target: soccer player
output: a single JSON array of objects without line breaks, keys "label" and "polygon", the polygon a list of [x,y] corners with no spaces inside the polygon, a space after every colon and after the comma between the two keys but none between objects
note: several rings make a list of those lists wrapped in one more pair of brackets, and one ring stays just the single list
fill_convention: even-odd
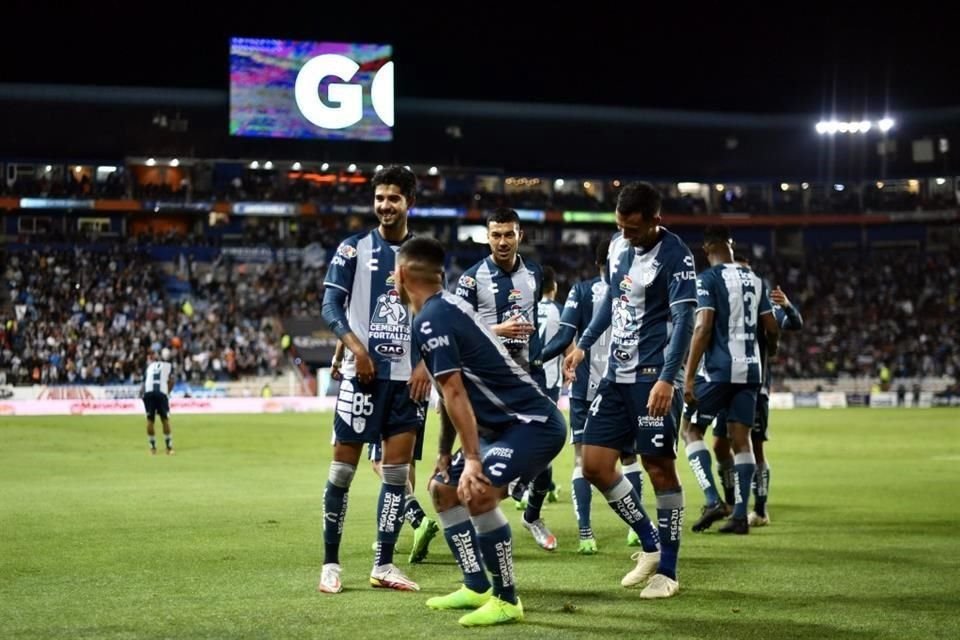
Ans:
[{"label": "soccer player", "polygon": [[[571,442],[574,446],[574,465],[572,481],[573,504],[578,523],[579,533],[578,554],[591,555],[597,553],[597,544],[591,528],[591,512],[592,492],[590,483],[584,478],[582,468],[582,439],[588,408],[595,396],[597,388],[607,368],[610,333],[609,327],[589,351],[576,370],[576,381],[571,385],[570,402]],[[583,334],[593,318],[607,299],[607,262],[609,242],[601,242],[597,244],[596,265],[601,275],[576,283],[571,289],[563,308],[559,331],[544,347],[543,356],[545,360],[563,353],[573,342],[575,336]],[[624,474],[640,495],[642,491],[642,476],[632,444],[620,457]],[[629,529],[629,544],[636,547],[640,542],[633,529]]]},{"label": "soccer player", "polygon": [[146,414],[146,427],[150,451],[150,455],[156,455],[155,418],[158,413],[161,420],[167,455],[174,455],[173,440],[169,417],[169,394],[173,381],[172,365],[168,362],[162,361],[156,353],[152,351],[148,353],[148,365],[145,369],[142,398]]},{"label": "soccer player", "polygon": [[[765,450],[765,444],[768,439],[769,417],[769,397],[772,381],[772,370],[765,358],[764,363],[764,382],[758,395],[757,413],[751,434],[751,438],[757,463],[757,468],[751,488],[754,495],[754,510],[748,514],[748,523],[751,527],[768,525],[770,521],[769,514],[766,508],[769,494],[770,478],[770,467]],[[803,319],[799,311],[778,285],[770,293],[774,316],[781,331],[801,331],[803,327]],[[734,259],[741,265],[751,267],[750,262],[745,256],[737,255]],[[765,344],[761,344],[761,354],[766,356]],[[765,334],[761,334],[761,339],[765,339]]]},{"label": "soccer player", "polygon": [[378,171],[370,181],[374,189],[374,210],[380,224],[377,228],[348,238],[339,246],[327,272],[322,314],[348,352],[341,366],[342,376],[334,421],[334,451],[324,495],[324,561],[318,591],[337,594],[342,590],[339,551],[349,491],[364,443],[382,443],[381,490],[378,505],[378,545],[369,582],[375,587],[402,590],[419,590],[418,585],[402,573],[393,563],[394,548],[402,525],[402,509],[418,431],[422,428],[430,383],[425,367],[413,355],[410,340],[410,314],[399,301],[394,262],[401,243],[409,237],[407,219],[416,194],[416,178],[410,170],[395,165]]},{"label": "soccer player", "polygon": [[[439,526],[436,521],[427,516],[415,495],[416,481],[416,462],[422,459],[422,454],[426,421],[424,420],[418,430],[414,454],[410,466],[406,488],[403,519],[413,527],[414,537],[408,563],[421,563],[428,555],[430,543],[439,531]],[[382,447],[380,443],[369,443],[368,448],[368,458],[375,473],[382,479]],[[335,352],[331,365],[331,378],[338,381],[342,380],[343,342],[337,341]],[[375,540],[372,547],[375,551],[378,544]]]},{"label": "soccer player", "polygon": [[[638,565],[620,581],[626,587],[646,584],[639,597],[646,599],[671,597],[678,592],[677,563],[683,515],[683,492],[675,465],[677,432],[682,402],[680,388],[683,358],[690,341],[695,293],[693,256],[680,238],[660,225],[661,195],[650,184],[636,182],[623,187],[617,200],[616,221],[622,233],[614,237],[609,250],[610,280],[605,302],[564,363],[565,375],[575,379],[577,368],[608,326],[612,326],[608,367],[590,406],[582,441],[583,475],[602,492],[610,506],[640,536],[642,551],[634,555]],[[642,506],[637,490],[616,468],[621,451],[632,447],[638,454],[655,490],[659,531],[653,525]]]},{"label": "soccer player", "polygon": [[[466,270],[459,279],[456,293],[465,299],[500,339],[506,349],[522,368],[546,391],[547,385],[541,356],[542,346],[536,302],[541,299],[543,274],[540,266],[519,256],[519,245],[523,237],[518,214],[512,209],[500,208],[491,213],[487,221],[488,237],[491,255]],[[527,504],[523,514],[522,524],[533,536],[538,545],[547,550],[555,550],[558,542],[541,517],[541,509],[552,482],[552,470],[549,466],[528,488]]]},{"label": "soccer player", "polygon": [[[711,420],[721,411],[725,412],[727,428],[734,452],[735,500],[732,514],[720,533],[748,534],[747,507],[750,486],[756,467],[750,434],[754,424],[758,395],[763,379],[764,358],[761,353],[761,332],[765,333],[767,352],[775,354],[779,338],[779,328],[773,315],[768,291],[762,280],[748,268],[734,262],[732,239],[728,229],[722,226],[710,226],[705,230],[703,248],[711,266],[697,277],[697,319],[687,364],[685,399],[688,405],[695,407],[703,420]],[[695,376],[702,357],[703,377],[700,385],[696,387]]]},{"label": "soccer player", "polygon": [[[555,271],[550,267],[543,267],[542,297],[537,307],[538,320],[541,344],[545,345],[556,335],[559,329],[562,308],[556,301],[558,287]],[[547,395],[556,403],[559,399],[562,383],[562,358],[558,355],[548,360],[544,360],[543,368],[545,375]]]},{"label": "soccer player", "polygon": [[[523,620],[523,607],[516,595],[510,526],[498,503],[507,495],[507,483],[516,476],[527,482],[542,471],[563,447],[566,428],[559,410],[527,372],[514,359],[488,325],[462,298],[442,290],[442,272],[445,256],[442,246],[434,239],[418,238],[405,242],[398,255],[398,281],[400,291],[414,312],[413,339],[442,397],[449,421],[441,436],[436,472],[431,484],[431,493],[449,546],[463,574],[463,586],[452,594],[428,599],[427,606],[434,609],[477,609],[458,620],[463,626],[483,626]],[[452,456],[453,440],[459,435],[461,449]]]}]

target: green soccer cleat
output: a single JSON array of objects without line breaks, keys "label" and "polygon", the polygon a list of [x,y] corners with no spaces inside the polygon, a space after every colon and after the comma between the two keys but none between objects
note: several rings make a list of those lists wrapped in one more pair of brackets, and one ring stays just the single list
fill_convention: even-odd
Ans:
[{"label": "green soccer cleat", "polygon": [[547,492],[546,499],[548,503],[557,503],[560,498],[561,489],[558,487],[554,489]]},{"label": "green soccer cleat", "polygon": [[579,540],[578,553],[582,555],[593,555],[597,553],[598,549],[596,541],[594,538],[587,538]]},{"label": "green soccer cleat", "polygon": [[440,530],[438,523],[434,520],[428,517],[424,517],[419,527],[415,528],[412,548],[408,560],[411,563],[417,563],[421,562],[427,557],[430,543],[435,537]]},{"label": "green soccer cleat", "polygon": [[426,601],[426,606],[435,610],[466,609],[478,609],[487,603],[492,598],[492,588],[488,588],[485,592],[479,593],[463,585],[460,589],[447,595],[432,597]]},{"label": "green soccer cleat", "polygon": [[641,543],[640,539],[637,533],[631,529],[629,529],[627,537],[627,547],[640,547]]},{"label": "green soccer cleat", "polygon": [[523,608],[519,598],[516,604],[512,604],[496,597],[492,596],[485,604],[475,611],[467,614],[459,619],[459,624],[469,627],[476,626],[488,626],[523,621]]}]

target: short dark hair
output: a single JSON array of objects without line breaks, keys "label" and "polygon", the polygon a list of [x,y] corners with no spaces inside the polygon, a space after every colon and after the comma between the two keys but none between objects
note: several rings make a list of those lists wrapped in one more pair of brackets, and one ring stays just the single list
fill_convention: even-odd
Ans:
[{"label": "short dark hair", "polygon": [[704,244],[726,244],[732,241],[732,238],[728,227],[724,225],[708,225],[704,231]]},{"label": "short dark hair", "polygon": [[741,252],[735,252],[734,256],[734,260],[739,263],[744,263],[750,266],[751,261],[747,255]]},{"label": "short dark hair", "polygon": [[438,241],[432,238],[422,236],[411,238],[402,244],[398,252],[398,262],[402,260],[409,260],[419,262],[432,270],[442,271],[445,264],[445,251],[443,245]]},{"label": "short dark hair", "polygon": [[417,179],[414,173],[409,169],[401,165],[391,165],[376,171],[371,180],[371,185],[375,190],[378,185],[393,185],[399,187],[401,193],[409,202],[415,199],[417,187]]},{"label": "short dark hair", "polygon": [[640,213],[644,219],[649,220],[660,212],[662,197],[658,190],[651,184],[644,182],[632,182],[627,184],[620,190],[617,200],[617,210],[624,216]]},{"label": "short dark hair", "polygon": [[517,223],[519,226],[520,220],[519,214],[513,209],[502,207],[494,209],[487,217],[486,222],[487,227],[491,223]]},{"label": "short dark hair", "polygon": [[557,286],[556,273],[552,267],[544,266],[542,269],[542,291],[549,291],[553,289]]},{"label": "short dark hair", "polygon": [[596,255],[596,264],[599,266],[604,266],[607,262],[609,254],[610,238],[604,238],[597,244]]}]

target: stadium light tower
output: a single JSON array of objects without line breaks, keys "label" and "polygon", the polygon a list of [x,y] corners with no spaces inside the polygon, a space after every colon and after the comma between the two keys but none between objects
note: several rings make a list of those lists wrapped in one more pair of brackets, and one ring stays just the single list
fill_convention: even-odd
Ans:
[{"label": "stadium light tower", "polygon": [[875,123],[869,120],[840,121],[835,119],[818,121],[815,125],[815,130],[819,135],[852,134],[864,134],[868,133],[875,127],[883,133],[887,132],[895,126],[895,121],[888,116],[886,116]]}]

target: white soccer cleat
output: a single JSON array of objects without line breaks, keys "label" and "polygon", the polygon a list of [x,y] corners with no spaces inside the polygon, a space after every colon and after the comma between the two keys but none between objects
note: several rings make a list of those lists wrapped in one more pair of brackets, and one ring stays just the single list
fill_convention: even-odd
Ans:
[{"label": "white soccer cleat", "polygon": [[763,516],[758,515],[756,512],[751,511],[748,515],[748,523],[750,527],[760,527],[769,525],[770,521],[769,512],[768,512]]},{"label": "white soccer cleat", "polygon": [[640,599],[652,599],[669,598],[678,593],[679,589],[679,582],[659,573],[653,576],[647,585],[640,594]]},{"label": "white soccer cleat", "polygon": [[522,524],[533,536],[538,545],[545,550],[552,551],[557,548],[557,542],[556,538],[547,527],[542,518],[539,518],[530,524],[521,517]]},{"label": "white soccer cleat", "polygon": [[401,572],[393,563],[374,567],[370,577],[370,584],[375,588],[382,588],[403,591],[419,591],[420,587]]},{"label": "white soccer cleat", "polygon": [[340,578],[341,568],[340,564],[331,563],[323,565],[320,581],[317,590],[323,593],[339,593],[343,590]]},{"label": "white soccer cleat", "polygon": [[659,565],[660,557],[660,551],[654,552],[637,552],[631,555],[631,559],[637,562],[636,567],[624,576],[621,582],[622,586],[627,588],[647,583],[651,577],[655,574]]}]

